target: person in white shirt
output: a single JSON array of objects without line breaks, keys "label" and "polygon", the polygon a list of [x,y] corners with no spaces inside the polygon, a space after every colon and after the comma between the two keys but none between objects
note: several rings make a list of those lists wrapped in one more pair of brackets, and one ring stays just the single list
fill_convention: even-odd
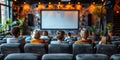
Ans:
[{"label": "person in white shirt", "polygon": [[70,32],[68,32],[66,37],[65,37],[64,41],[70,42],[73,41],[73,37],[72,37]]},{"label": "person in white shirt", "polygon": [[50,39],[50,37],[48,35],[48,31],[43,31],[41,37],[39,38],[44,39]]},{"label": "person in white shirt", "polygon": [[20,37],[20,28],[18,26],[14,26],[11,30],[12,37],[11,38],[7,38],[7,43],[19,43],[24,44],[25,42],[24,38]]},{"label": "person in white shirt", "polygon": [[63,31],[57,31],[56,38],[57,36],[57,41],[51,41],[51,44],[59,44],[64,43],[64,38],[65,32]]}]

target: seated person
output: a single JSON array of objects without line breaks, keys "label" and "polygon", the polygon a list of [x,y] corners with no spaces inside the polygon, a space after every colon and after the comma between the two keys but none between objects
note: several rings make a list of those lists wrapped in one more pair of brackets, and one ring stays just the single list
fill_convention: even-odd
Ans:
[{"label": "seated person", "polygon": [[11,30],[12,37],[11,38],[7,38],[7,43],[18,43],[25,44],[25,39],[22,37],[20,37],[20,27],[16,26],[14,26]]},{"label": "seated person", "polygon": [[30,43],[33,44],[45,43],[47,46],[47,43],[43,40],[39,38],[40,36],[40,32],[41,34],[40,30],[34,30],[32,36],[32,40],[30,40]]},{"label": "seated person", "polygon": [[64,42],[64,38],[65,32],[63,31],[57,31],[56,37],[57,39],[57,41],[51,41],[51,44],[59,44]]},{"label": "seated person", "polygon": [[26,43],[30,43],[30,41],[32,38],[31,34],[32,35],[32,34],[33,33],[29,34],[30,35],[26,37],[25,40]]},{"label": "seated person", "polygon": [[50,39],[50,37],[48,35],[48,31],[43,31],[41,37],[39,38],[44,39]]},{"label": "seated person", "polygon": [[74,38],[72,37],[70,32],[68,32],[64,40],[65,41],[69,42],[73,41]]},{"label": "seated person", "polygon": [[113,32],[111,31],[109,31],[108,34],[108,39],[109,41],[119,39],[119,36],[113,36]]},{"label": "seated person", "polygon": [[75,44],[91,44],[92,42],[92,41],[87,39],[89,34],[88,35],[88,30],[85,28],[83,28],[80,33],[81,39],[82,40],[79,40],[75,41]]},{"label": "seated person", "polygon": [[27,36],[25,39],[25,41],[26,43],[30,43],[30,40],[33,38],[31,36]]},{"label": "seated person", "polygon": [[101,41],[100,39],[99,44],[111,44],[111,40],[108,39],[110,38],[106,35],[104,35],[101,37]]}]

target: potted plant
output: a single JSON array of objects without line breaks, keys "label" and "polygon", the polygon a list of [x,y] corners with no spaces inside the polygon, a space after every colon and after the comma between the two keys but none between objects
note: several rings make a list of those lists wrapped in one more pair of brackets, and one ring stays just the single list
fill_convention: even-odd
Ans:
[{"label": "potted plant", "polygon": [[113,33],[112,34],[113,27],[113,23],[107,23],[106,27],[107,29],[108,35],[112,35]]},{"label": "potted plant", "polygon": [[90,29],[92,35],[94,35],[95,34],[96,26],[97,25],[92,25]]},{"label": "potted plant", "polygon": [[113,30],[113,24],[111,23],[107,23],[106,27],[108,31],[109,32]]},{"label": "potted plant", "polygon": [[22,18],[17,18],[17,20],[12,22],[11,26],[19,26],[20,28],[20,33],[22,36],[23,30],[24,20],[23,16]]}]

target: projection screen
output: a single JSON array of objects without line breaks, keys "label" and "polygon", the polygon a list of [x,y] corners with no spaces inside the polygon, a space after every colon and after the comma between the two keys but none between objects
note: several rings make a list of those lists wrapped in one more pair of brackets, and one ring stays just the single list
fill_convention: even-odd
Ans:
[{"label": "projection screen", "polygon": [[41,17],[40,15],[41,20],[41,24],[39,25],[41,25],[41,29],[50,29],[48,30],[53,29],[78,29],[79,27],[79,11],[77,10],[41,10]]}]

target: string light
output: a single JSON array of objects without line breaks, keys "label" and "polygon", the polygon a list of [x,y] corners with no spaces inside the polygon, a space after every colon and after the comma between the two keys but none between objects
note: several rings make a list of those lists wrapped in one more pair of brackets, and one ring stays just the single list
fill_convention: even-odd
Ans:
[{"label": "string light", "polygon": [[16,2],[18,0],[13,0]]},{"label": "string light", "polygon": [[104,0],[102,0],[100,1],[104,2]]},{"label": "string light", "polygon": [[51,4],[51,2],[50,2],[47,4]]},{"label": "string light", "polygon": [[63,8],[63,4],[60,3],[62,2],[58,2],[57,7],[59,9]]},{"label": "string light", "polygon": [[97,3],[93,2],[94,5]]},{"label": "string light", "polygon": [[41,4],[41,2],[38,2],[38,4]]},{"label": "string light", "polygon": [[23,3],[26,4],[26,2]]},{"label": "string light", "polygon": [[81,10],[82,6],[81,6],[80,2],[77,2],[76,6],[75,4],[75,8],[78,10]]},{"label": "string light", "polygon": [[71,4],[71,2],[68,2],[68,4]]},{"label": "string light", "polygon": [[48,9],[54,9],[54,7],[50,1],[48,4]]},{"label": "string light", "polygon": [[80,4],[80,2],[77,2],[77,4]]},{"label": "string light", "polygon": [[117,15],[119,12],[120,11],[116,11]]}]

